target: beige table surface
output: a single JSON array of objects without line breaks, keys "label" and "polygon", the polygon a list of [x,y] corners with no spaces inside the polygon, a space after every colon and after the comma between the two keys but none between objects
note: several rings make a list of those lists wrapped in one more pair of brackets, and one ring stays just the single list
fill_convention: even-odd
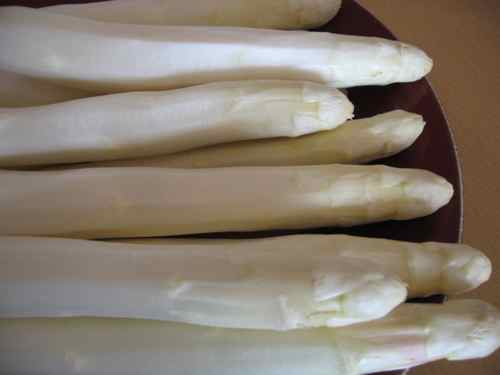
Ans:
[{"label": "beige table surface", "polygon": [[[454,134],[463,168],[465,190],[464,197],[465,216],[464,221],[464,242],[485,251],[493,261],[493,278],[478,291],[467,295],[481,298],[496,304],[500,309],[500,0],[358,0],[402,40],[420,46],[434,59],[435,65],[430,79],[445,110]],[[441,362],[411,371],[412,375],[500,375],[500,351],[488,359],[465,362]]]}]

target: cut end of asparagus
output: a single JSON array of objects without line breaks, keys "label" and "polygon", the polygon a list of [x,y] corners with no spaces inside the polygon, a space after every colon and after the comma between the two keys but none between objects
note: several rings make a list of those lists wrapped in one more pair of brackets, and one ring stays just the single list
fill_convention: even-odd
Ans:
[{"label": "cut end of asparagus", "polygon": [[353,117],[354,107],[345,94],[334,88],[319,84],[313,83],[304,83],[303,88],[303,101],[302,106],[299,106],[294,117],[294,131],[292,135],[295,137],[323,130],[329,130],[337,127]]},{"label": "cut end of asparagus", "polygon": [[452,198],[454,191],[453,186],[443,178],[431,172],[420,170],[411,171],[415,176],[409,176],[407,180],[402,183],[403,193],[405,198],[402,209],[399,211],[400,215],[399,219],[408,219],[431,214],[447,204]]},{"label": "cut end of asparagus", "polygon": [[407,44],[401,43],[400,47],[401,59],[400,82],[413,82],[427,75],[432,69],[433,65],[433,61],[425,52],[418,48]]},{"label": "cut end of asparagus", "polygon": [[497,308],[485,302],[477,300],[458,300],[448,302],[444,306],[433,309],[432,314],[429,314],[430,321],[429,328],[430,335],[427,347],[427,354],[432,359],[445,358],[449,360],[462,360],[485,357],[491,354],[500,347],[500,313]]}]

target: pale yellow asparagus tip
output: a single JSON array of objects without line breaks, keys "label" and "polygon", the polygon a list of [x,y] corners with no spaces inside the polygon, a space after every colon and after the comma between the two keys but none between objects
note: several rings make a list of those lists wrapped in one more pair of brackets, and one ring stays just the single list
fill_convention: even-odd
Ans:
[{"label": "pale yellow asparagus tip", "polygon": [[490,260],[484,254],[468,246],[463,245],[458,248],[444,245],[446,250],[447,260],[444,272],[446,276],[443,280],[444,284],[443,287],[445,293],[450,294],[462,293],[476,288],[490,278],[492,270],[492,265]]},{"label": "pale yellow asparagus tip", "polygon": [[[284,330],[325,326],[332,327],[340,327],[375,320],[385,316],[405,301],[407,294],[406,284],[394,278],[379,274],[367,274],[362,283],[354,283],[343,293],[336,295],[335,291],[339,289],[338,273],[330,272],[326,274],[316,275],[313,282],[314,288],[313,311],[304,315],[303,306],[292,305],[286,295],[280,296],[279,303],[282,319],[281,326],[271,329]],[[363,279],[362,275],[358,275],[358,279]]]},{"label": "pale yellow asparagus tip", "polygon": [[409,273],[408,279],[412,281],[409,286],[409,292],[410,296],[422,296],[440,293],[451,295],[460,294],[476,288],[480,285],[488,280],[491,274],[491,263],[487,256],[478,250],[466,245],[429,242],[413,248],[409,253],[409,257],[408,261]]},{"label": "pale yellow asparagus tip", "polygon": [[442,304],[403,304],[386,317],[375,321],[338,329],[335,332],[343,346],[346,354],[345,358],[353,373],[361,374],[393,370],[413,367],[421,364],[443,359],[454,360],[462,360],[486,357],[498,349],[500,345],[500,313],[496,308],[481,300],[457,300]]},{"label": "pale yellow asparagus tip", "polygon": [[381,318],[385,316],[400,304],[404,302],[407,296],[407,289],[406,284],[394,278],[380,276],[371,280],[352,291],[343,295],[341,308],[342,314],[333,315],[327,320],[326,325],[332,327],[338,327]]},{"label": "pale yellow asparagus tip", "polygon": [[[346,95],[339,90],[334,89],[327,86],[308,82],[302,82],[302,95],[293,116],[293,122],[296,127],[296,131],[290,135],[294,137],[316,132],[319,130],[327,130],[335,128],[339,126],[347,120],[353,118],[354,106],[349,100]],[[270,96],[268,103],[272,104],[277,98]],[[281,81],[275,81],[276,86],[284,83]],[[293,81],[288,83],[293,84]]]},{"label": "pale yellow asparagus tip", "polygon": [[410,82],[415,81],[427,75],[433,69],[433,60],[422,50],[414,46],[402,43],[400,46],[401,50],[401,55],[400,74],[401,82]]},{"label": "pale yellow asparagus tip", "polygon": [[500,313],[497,308],[485,302],[478,300],[459,300],[448,302],[441,311],[437,311],[431,317],[429,327],[430,335],[427,346],[427,351],[428,355],[431,359],[438,358],[445,358],[449,360],[464,360],[476,358],[482,358],[491,354],[500,347]]},{"label": "pale yellow asparagus tip", "polygon": [[[370,161],[378,157],[384,157],[391,156],[402,151],[412,145],[422,133],[426,123],[421,115],[400,110],[395,110],[390,112],[385,113],[369,118],[357,120],[358,123],[363,124],[370,134],[378,136],[385,141],[383,144],[383,149],[377,151],[376,156],[366,155],[357,156],[360,162]],[[347,128],[352,124],[348,122],[343,125]],[[356,142],[353,136],[352,143]]]},{"label": "pale yellow asparagus tip", "polygon": [[419,170],[415,172],[414,178],[409,176],[407,181],[403,182],[400,186],[406,199],[401,200],[402,208],[398,211],[400,215],[399,219],[411,219],[418,212],[426,211],[430,214],[436,211],[447,204],[452,198],[454,191],[453,186],[445,179],[435,174],[428,171]]}]

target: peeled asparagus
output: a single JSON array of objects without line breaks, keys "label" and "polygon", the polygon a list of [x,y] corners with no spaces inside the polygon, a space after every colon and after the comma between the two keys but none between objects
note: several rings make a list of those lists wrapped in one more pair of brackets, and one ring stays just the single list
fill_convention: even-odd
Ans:
[{"label": "peeled asparagus", "polygon": [[142,320],[82,318],[38,319],[0,319],[0,369],[11,375],[93,375],[97,374],[122,375],[156,375],[167,371],[171,375],[189,374],[194,375],[270,375],[279,374],[302,375],[356,375],[411,367],[440,359],[459,360],[484,357],[494,352],[500,346],[500,313],[496,308],[484,302],[474,300],[448,301],[445,305],[402,305],[387,317],[371,322],[340,328],[325,328],[307,329],[284,332],[211,328],[185,324]]},{"label": "peeled asparagus", "polygon": [[[223,26],[294,29],[316,28],[326,23],[336,15],[341,5],[341,0],[262,0],[256,1],[236,0],[211,0],[197,1],[194,6],[185,0],[143,0],[139,2],[135,0],[113,0],[94,3],[74,4],[65,4],[47,7],[42,9],[55,13],[107,22],[134,24]],[[49,104],[91,96],[89,92],[48,83],[13,73],[0,71],[0,107],[23,107]]]},{"label": "peeled asparagus", "polygon": [[108,95],[37,107],[0,109],[0,167],[13,167],[104,160],[148,156],[185,150],[206,145],[242,140],[288,136],[292,137],[333,128],[352,117],[353,107],[345,95],[339,91],[319,84],[295,81],[237,81],[212,83],[178,90],[151,92],[139,92]]},{"label": "peeled asparagus", "polygon": [[268,167],[244,167],[209,169],[172,169],[139,167],[78,169],[57,171],[0,171],[0,235],[43,235],[87,238],[140,237],[226,231],[243,231],[302,228],[326,226],[349,226],[386,220],[403,220],[429,215],[447,203],[453,194],[453,188],[446,180],[428,171],[374,166],[327,165],[323,166]]},{"label": "peeled asparagus", "polygon": [[383,85],[395,82],[415,81],[426,75],[432,67],[432,61],[424,52],[415,47],[389,40],[315,32],[266,30],[244,28],[175,26],[151,26],[104,23],[20,7],[0,7],[0,50],[9,52],[0,54],[0,69],[67,85],[105,93],[149,89],[168,89],[216,81],[266,79],[301,80],[325,83],[337,87],[347,87],[363,85]]},{"label": "peeled asparagus", "polygon": [[55,238],[15,237],[0,237],[0,317],[38,317],[89,316],[155,319],[222,327],[282,330],[322,326],[343,326],[383,317],[404,300],[408,290],[412,297],[440,293],[456,294],[475,288],[488,279],[491,273],[491,263],[484,254],[467,246],[435,243],[419,244],[344,236],[320,236],[302,235],[253,240],[208,241],[200,240],[164,240],[135,243],[104,242]]},{"label": "peeled asparagus", "polygon": [[364,119],[350,121],[332,130],[304,136],[294,139],[275,139],[238,142],[213,146],[167,155],[145,158],[92,163],[91,166],[138,166],[184,168],[205,168],[239,166],[259,166],[314,165],[339,163],[352,164],[363,163],[391,156],[398,153],[412,145],[424,129],[425,123],[421,116],[401,110],[397,110]]},{"label": "peeled asparagus", "polygon": [[230,245],[148,245],[27,237],[0,237],[0,317],[81,316],[124,317],[174,321],[220,327],[283,330],[321,326],[341,326],[383,317],[406,299],[406,285],[393,274],[385,274],[367,262],[354,263],[345,257],[321,254],[317,257],[303,256],[304,248],[289,252],[285,248],[275,249],[250,243]]},{"label": "peeled asparagus", "polygon": [[57,85],[9,72],[0,71],[0,107],[25,107],[49,104],[90,96],[90,93],[82,90]]},{"label": "peeled asparagus", "polygon": [[205,0],[201,1],[169,0],[115,0],[93,3],[60,5],[43,8],[47,11],[79,17],[89,18],[99,21],[133,24],[226,26],[233,26],[286,29],[301,29],[318,27],[326,23],[336,15],[341,5],[341,0]]},{"label": "peeled asparagus", "polygon": [[437,294],[454,295],[463,293],[476,288],[490,278],[492,266],[490,260],[481,252],[466,245],[434,242],[416,243],[384,239],[360,237],[344,235],[293,235],[256,239],[231,239],[147,238],[111,240],[112,243],[154,246],[159,250],[166,251],[171,248],[182,249],[187,252],[197,249],[211,255],[225,251],[230,254],[245,254],[250,257],[254,254],[278,254],[286,258],[287,262],[307,262],[307,259],[326,259],[330,257],[342,259],[355,264],[369,264],[372,270],[377,270],[386,275],[392,275],[405,283],[409,298],[424,297]]}]

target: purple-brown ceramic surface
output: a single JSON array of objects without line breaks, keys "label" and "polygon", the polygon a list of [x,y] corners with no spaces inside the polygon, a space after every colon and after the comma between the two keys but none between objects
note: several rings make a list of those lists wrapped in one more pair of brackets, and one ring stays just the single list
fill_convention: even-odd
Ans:
[{"label": "purple-brown ceramic surface", "polygon": [[[349,96],[355,105],[357,119],[396,109],[402,109],[423,115],[427,124],[423,133],[413,146],[396,156],[377,162],[397,167],[427,169],[444,177],[454,186],[455,194],[449,204],[434,214],[420,219],[399,222],[394,221],[357,227],[348,229],[323,228],[301,231],[277,231],[253,233],[241,233],[201,235],[198,237],[251,237],[297,233],[341,233],[420,242],[427,241],[457,242],[461,241],[463,212],[462,201],[462,184],[460,168],[452,135],[443,111],[432,88],[427,80],[423,79],[418,82],[392,85],[383,87],[364,87],[349,89]],[[380,37],[391,39],[397,39],[390,31],[370,13],[353,0],[344,0],[339,14],[329,23],[318,30],[336,33]],[[93,2],[91,0],[5,0],[0,5],[19,5],[37,7],[66,3],[76,3]],[[443,297],[436,297],[418,300],[418,302],[441,302]],[[389,374],[399,374],[402,372],[394,372]]]}]

